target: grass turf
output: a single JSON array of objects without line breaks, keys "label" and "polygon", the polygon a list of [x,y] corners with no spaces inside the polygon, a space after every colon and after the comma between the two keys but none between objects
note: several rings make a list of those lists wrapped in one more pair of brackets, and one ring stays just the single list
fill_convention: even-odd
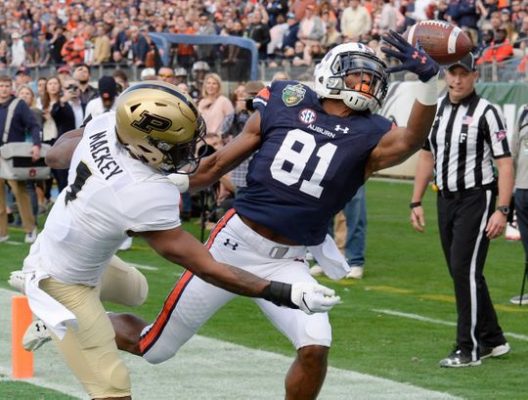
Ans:
[{"label": "grass turf", "polygon": [[[436,223],[435,195],[430,191],[424,200],[427,221],[426,233],[420,234],[413,231],[410,225],[408,204],[412,188],[409,183],[379,181],[372,181],[367,184],[368,228],[365,278],[360,281],[333,281],[321,277],[320,282],[336,289],[344,301],[331,312],[334,339],[330,359],[330,365],[387,378],[471,399],[526,399],[521,385],[524,381],[523,369],[528,351],[528,344],[525,339],[527,307],[514,306],[508,302],[511,297],[519,294],[524,256],[520,242],[508,242],[502,238],[492,241],[485,270],[489,288],[504,331],[522,335],[517,338],[509,337],[512,353],[500,359],[488,359],[478,368],[444,369],[438,368],[438,361],[450,352],[454,343],[455,326],[389,315],[384,310],[417,315],[450,323],[457,321],[452,286],[441,251]],[[201,330],[200,334],[243,345],[293,356],[294,352],[288,341],[272,327],[250,300],[242,298],[233,301],[213,317]],[[165,297],[181,270],[153,253],[142,240],[135,239],[131,250],[119,254],[124,260],[159,267],[156,271],[143,270],[148,279],[150,288],[149,300],[135,311],[147,320],[155,317]],[[0,245],[0,258],[8,261],[0,272],[0,285],[4,286],[10,270],[18,269],[29,247]],[[186,224],[187,229],[199,236],[199,226],[193,222]],[[23,232],[14,232],[13,239],[23,241]],[[117,311],[130,309],[108,304],[108,308]],[[0,398],[5,398],[4,392],[0,384]]]}]

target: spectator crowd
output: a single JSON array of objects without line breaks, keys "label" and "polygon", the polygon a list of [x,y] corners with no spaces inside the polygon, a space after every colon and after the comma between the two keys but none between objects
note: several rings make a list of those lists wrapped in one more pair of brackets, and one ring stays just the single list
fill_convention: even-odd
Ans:
[{"label": "spectator crowd", "polygon": [[[252,39],[256,44],[260,60],[268,69],[277,71],[276,79],[284,79],[284,66],[309,68],[335,45],[348,41],[360,41],[378,50],[381,35],[389,30],[404,31],[419,20],[436,19],[449,21],[461,27],[472,39],[481,65],[510,60],[520,73],[525,73],[528,57],[525,53],[528,30],[528,0],[282,0],[173,0],[167,1],[141,0],[44,0],[37,2],[6,0],[0,3],[0,74],[4,80],[12,79],[14,93],[26,102],[39,126],[43,142],[51,144],[66,131],[79,127],[85,118],[113,109],[115,97],[128,86],[129,75],[127,68],[134,66],[141,68],[140,80],[160,79],[174,84],[194,98],[207,123],[207,141],[210,151],[214,151],[239,133],[252,108],[251,101],[261,83],[244,83],[237,74],[228,87],[217,68],[246,68],[242,49],[234,45],[176,45],[171,50],[169,65],[161,65],[161,52],[152,41],[149,32],[161,32],[197,35],[231,35]],[[228,207],[238,188],[244,185],[245,173],[242,166],[242,173],[226,177],[215,189],[208,208],[214,222],[215,209]],[[34,217],[49,207],[52,186],[50,182],[27,182],[27,192],[31,200]],[[67,181],[67,170],[53,170],[53,177],[58,190],[63,190]],[[96,66],[109,66],[95,89],[91,74]],[[183,199],[183,217],[192,215],[194,206],[189,199]],[[35,75],[32,69],[47,67],[50,75]],[[8,203],[8,211],[17,208],[13,197]],[[0,240],[7,237],[5,230],[0,233]]]},{"label": "spectator crowd", "polygon": [[[149,36],[148,32],[160,32],[199,35],[231,35],[252,39],[256,44],[260,60],[270,67],[293,66],[309,66],[322,57],[328,49],[344,41],[359,41],[378,49],[381,34],[390,29],[402,32],[418,21],[428,19],[446,20],[460,26],[473,40],[476,52],[481,53],[480,64],[516,58],[520,70],[524,72],[526,60],[524,53],[528,31],[528,0],[259,0],[172,0],[168,1],[140,0],[119,0],[113,1],[91,0],[44,0],[37,2],[18,0],[5,0],[0,5],[0,67],[18,67],[69,66],[84,63],[90,66],[113,65],[153,68],[157,72],[161,66],[160,52]],[[188,72],[196,61],[228,66],[243,61],[243,53],[235,45],[194,46],[181,44],[173,47],[169,56],[170,66],[185,68]]]}]

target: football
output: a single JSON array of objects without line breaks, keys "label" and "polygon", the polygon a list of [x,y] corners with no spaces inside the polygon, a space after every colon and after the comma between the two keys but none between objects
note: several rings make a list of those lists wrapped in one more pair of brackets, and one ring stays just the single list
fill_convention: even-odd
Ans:
[{"label": "football", "polygon": [[403,35],[409,43],[415,46],[418,42],[423,50],[431,56],[431,57],[440,64],[450,64],[459,60],[469,53],[473,47],[472,41],[468,35],[458,27],[444,21],[432,20],[419,22],[408,29]]}]

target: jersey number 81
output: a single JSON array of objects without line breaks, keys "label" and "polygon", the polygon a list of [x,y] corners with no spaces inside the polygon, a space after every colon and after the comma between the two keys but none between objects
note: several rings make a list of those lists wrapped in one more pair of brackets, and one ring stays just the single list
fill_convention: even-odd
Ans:
[{"label": "jersey number 81", "polygon": [[[307,164],[316,149],[316,142],[314,137],[310,134],[300,129],[295,129],[288,132],[284,140],[271,165],[271,174],[274,179],[288,186],[294,185],[298,183]],[[324,187],[320,185],[329,167],[331,161],[338,147],[330,142],[317,149],[316,155],[319,159],[313,174],[309,180],[303,179],[299,189],[305,193],[316,198],[320,198]],[[294,150],[295,143],[299,143],[303,146],[300,151]],[[285,169],[286,165],[291,168]]]}]

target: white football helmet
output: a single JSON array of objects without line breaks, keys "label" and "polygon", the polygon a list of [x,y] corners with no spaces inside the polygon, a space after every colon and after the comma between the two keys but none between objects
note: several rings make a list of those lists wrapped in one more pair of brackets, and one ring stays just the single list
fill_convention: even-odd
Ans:
[{"label": "white football helmet", "polygon": [[[315,82],[315,93],[324,98],[340,99],[350,108],[357,111],[370,110],[373,114],[381,106],[387,92],[388,82],[388,75],[385,71],[386,67],[385,63],[376,56],[374,50],[367,46],[360,43],[349,42],[339,45],[331,49],[316,67],[314,72]],[[346,75],[352,73],[360,73],[362,79],[364,74],[369,75],[371,81],[358,84],[352,88],[346,86],[345,81]]]},{"label": "white football helmet", "polygon": [[206,131],[204,122],[192,100],[189,96],[179,91],[174,85],[160,81],[146,81],[135,85],[131,86],[118,97],[116,108],[116,132],[119,140],[133,157],[158,170],[167,173],[177,172],[185,168],[186,173],[193,173],[197,167],[201,157],[196,153],[197,143],[203,140]]},{"label": "white football helmet", "polygon": [[195,62],[194,62],[191,69],[192,75],[194,79],[199,79],[197,78],[203,79],[206,73],[210,72],[210,68],[207,62],[203,61],[197,61]]}]

